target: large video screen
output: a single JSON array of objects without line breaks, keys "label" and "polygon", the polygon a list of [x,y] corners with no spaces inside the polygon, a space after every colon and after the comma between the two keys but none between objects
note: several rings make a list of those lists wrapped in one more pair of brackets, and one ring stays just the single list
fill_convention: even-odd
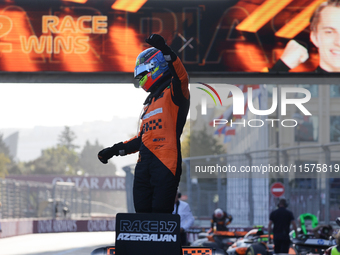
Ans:
[{"label": "large video screen", "polygon": [[135,0],[131,1],[121,0],[34,0],[30,1],[16,0],[1,0],[0,5],[0,71],[13,72],[38,72],[51,71],[74,72],[133,72],[137,55],[149,46],[144,40],[152,33],[160,33],[182,60],[188,72],[223,72],[227,73],[260,72],[286,73],[291,72],[339,72],[340,66],[339,40],[337,36],[340,32],[340,8],[335,1],[326,2],[318,0],[301,1],[297,0],[270,0],[248,1],[244,0],[216,1],[157,1]]}]

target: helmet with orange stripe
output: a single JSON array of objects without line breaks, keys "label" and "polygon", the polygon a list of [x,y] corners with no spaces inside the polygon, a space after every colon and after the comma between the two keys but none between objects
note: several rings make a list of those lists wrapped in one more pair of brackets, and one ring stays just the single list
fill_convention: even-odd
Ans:
[{"label": "helmet with orange stripe", "polygon": [[169,79],[171,75],[168,65],[164,58],[163,53],[159,50],[153,47],[152,47],[145,50],[138,55],[136,62],[134,73],[134,78],[139,80],[139,87],[142,87],[146,92],[151,92],[162,83],[165,79]]}]

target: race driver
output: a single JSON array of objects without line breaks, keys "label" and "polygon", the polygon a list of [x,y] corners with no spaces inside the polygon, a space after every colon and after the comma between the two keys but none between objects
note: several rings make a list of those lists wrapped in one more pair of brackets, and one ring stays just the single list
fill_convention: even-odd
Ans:
[{"label": "race driver", "polygon": [[210,232],[213,231],[226,231],[228,230],[227,225],[228,225],[232,222],[233,218],[232,215],[231,215],[224,211],[220,208],[216,208],[214,212],[211,221],[211,228]]},{"label": "race driver", "polygon": [[122,156],[139,151],[139,157],[135,169],[133,192],[134,207],[137,213],[172,213],[174,208],[174,202],[182,170],[181,165],[182,162],[180,144],[180,139],[187,116],[189,108],[189,91],[188,87],[189,79],[188,75],[182,63],[178,57],[166,43],[163,37],[157,34],[153,34],[144,41],[154,47],[146,49],[138,55],[134,72],[134,78],[139,79],[139,84],[145,91],[150,93],[144,103],[144,108],[141,118],[141,124],[139,134],[127,141],[114,144],[113,146],[102,150],[98,153],[98,158],[105,165],[112,156]]}]

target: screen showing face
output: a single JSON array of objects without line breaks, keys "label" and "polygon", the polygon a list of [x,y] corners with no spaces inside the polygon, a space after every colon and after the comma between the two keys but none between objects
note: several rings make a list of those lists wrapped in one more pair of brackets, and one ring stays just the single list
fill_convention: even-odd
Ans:
[{"label": "screen showing face", "polygon": [[154,33],[162,35],[166,41],[181,59],[188,72],[231,72],[273,72],[277,73],[296,72],[338,72],[340,68],[338,34],[340,30],[339,24],[340,10],[336,3],[321,3],[324,1],[311,1],[305,2],[286,0],[279,3],[274,0],[251,2],[243,0],[221,1],[136,1],[132,4],[123,5],[126,1],[103,0],[99,2],[92,0],[26,1],[11,0],[0,2],[0,71],[15,72],[43,72],[47,71],[78,72],[133,72],[138,53],[151,46],[145,42],[145,38]]}]

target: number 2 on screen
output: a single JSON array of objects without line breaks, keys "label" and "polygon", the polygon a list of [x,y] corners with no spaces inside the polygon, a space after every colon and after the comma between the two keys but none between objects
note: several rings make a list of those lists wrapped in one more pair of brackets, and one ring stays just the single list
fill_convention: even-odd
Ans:
[{"label": "number 2 on screen", "polygon": [[0,15],[0,52],[5,52],[7,53],[12,52],[12,43],[10,43],[2,42],[4,37],[11,31],[13,25],[12,21],[9,17],[2,15]]}]

